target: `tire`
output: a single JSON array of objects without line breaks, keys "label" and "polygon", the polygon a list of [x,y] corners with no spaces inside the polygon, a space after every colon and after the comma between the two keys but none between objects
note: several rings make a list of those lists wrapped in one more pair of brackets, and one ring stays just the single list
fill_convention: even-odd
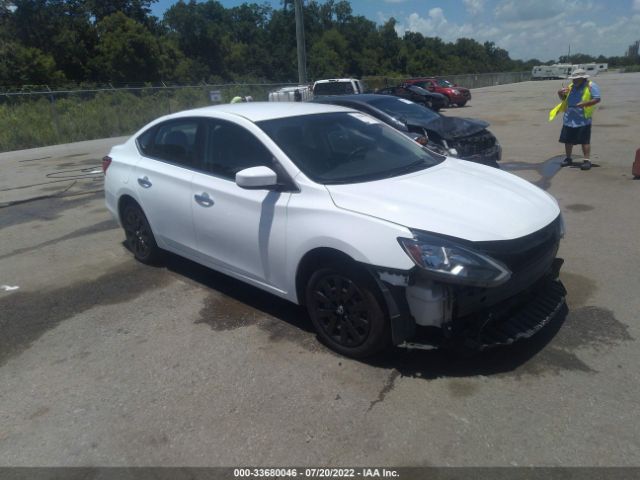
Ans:
[{"label": "tire", "polygon": [[378,289],[373,280],[364,273],[353,267],[350,268],[337,264],[321,268],[312,274],[307,284],[305,296],[307,310],[320,340],[331,349],[343,355],[354,358],[364,358],[380,352],[390,344],[390,326],[388,318],[378,297]]},{"label": "tire", "polygon": [[466,105],[467,101],[463,101],[463,102],[458,103],[457,106],[460,107],[464,107]]},{"label": "tire", "polygon": [[149,223],[141,208],[136,203],[131,203],[124,208],[122,218],[122,224],[125,232],[127,248],[133,253],[135,258],[142,263],[150,265],[157,264],[161,259],[162,255],[162,251],[157,245],[156,241]]}]

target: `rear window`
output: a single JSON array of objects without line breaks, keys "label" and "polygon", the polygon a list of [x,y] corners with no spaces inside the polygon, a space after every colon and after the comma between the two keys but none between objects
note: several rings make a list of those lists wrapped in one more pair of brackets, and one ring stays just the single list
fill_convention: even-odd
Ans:
[{"label": "rear window", "polygon": [[314,87],[314,95],[337,95],[359,93],[354,91],[351,81],[334,81],[336,82],[317,83]]}]

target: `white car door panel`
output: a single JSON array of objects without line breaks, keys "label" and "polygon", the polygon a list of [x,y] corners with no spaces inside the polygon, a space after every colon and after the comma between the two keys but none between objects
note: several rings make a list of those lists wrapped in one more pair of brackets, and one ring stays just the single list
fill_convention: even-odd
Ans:
[{"label": "white car door panel", "polygon": [[285,284],[282,274],[275,275],[282,270],[274,267],[285,261],[286,245],[286,206],[291,194],[267,189],[250,190],[239,187],[235,182],[235,173],[246,168],[257,166],[273,166],[273,154],[250,131],[232,122],[220,120],[206,120],[205,125],[203,162],[200,166],[201,172],[195,172],[192,179],[191,201],[199,251],[210,261],[226,270],[280,290]]},{"label": "white car door panel", "polygon": [[[216,264],[238,274],[278,288],[283,285],[283,281],[273,274],[281,270],[273,267],[284,263],[286,247],[285,237],[286,219],[286,205],[291,194],[264,190],[246,190],[239,187],[234,182],[203,173],[195,173],[192,182],[192,210],[197,233],[198,251]],[[198,197],[209,199],[204,205]]]},{"label": "white car door panel", "polygon": [[158,243],[162,248],[179,253],[192,254],[197,248],[197,244],[191,206],[191,186],[194,162],[199,154],[196,140],[200,119],[187,118],[161,123],[141,136],[138,145],[142,153],[134,171],[134,187]]},{"label": "white car door panel", "polygon": [[135,189],[155,236],[161,247],[171,250],[195,249],[196,245],[190,199],[193,171],[181,167],[142,157],[135,169]]}]

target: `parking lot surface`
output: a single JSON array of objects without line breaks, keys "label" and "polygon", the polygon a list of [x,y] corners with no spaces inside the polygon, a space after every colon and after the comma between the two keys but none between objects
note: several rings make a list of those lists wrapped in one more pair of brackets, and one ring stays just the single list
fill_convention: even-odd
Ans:
[{"label": "parking lot surface", "polygon": [[495,466],[526,465],[565,466],[639,466],[640,330],[640,181],[632,180],[631,165],[640,141],[640,74],[605,73],[596,78],[604,98],[593,123],[591,171],[558,167],[564,155],[558,137],[562,121],[547,123],[547,112],[558,102],[555,93],[563,81],[530,82],[475,89],[467,107],[447,109],[444,114],[486,119],[504,148],[503,167],[553,193],[560,203],[568,229],[559,254],[566,260],[561,277],[568,290],[568,313],[530,340],[466,359],[447,352],[395,350],[366,363],[340,357],[318,343],[303,309],[173,255],[163,268],[139,265],[123,245],[124,235],[104,207],[100,159],[119,138],[0,154],[0,466],[185,466],[284,465]]}]

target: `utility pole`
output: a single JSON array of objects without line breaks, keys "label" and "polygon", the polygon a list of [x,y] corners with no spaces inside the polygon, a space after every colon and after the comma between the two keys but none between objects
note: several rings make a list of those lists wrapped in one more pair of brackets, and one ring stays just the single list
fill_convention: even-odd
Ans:
[{"label": "utility pole", "polygon": [[302,85],[306,84],[306,57],[304,33],[303,12],[303,0],[294,0],[296,25],[297,49],[299,84]]}]

